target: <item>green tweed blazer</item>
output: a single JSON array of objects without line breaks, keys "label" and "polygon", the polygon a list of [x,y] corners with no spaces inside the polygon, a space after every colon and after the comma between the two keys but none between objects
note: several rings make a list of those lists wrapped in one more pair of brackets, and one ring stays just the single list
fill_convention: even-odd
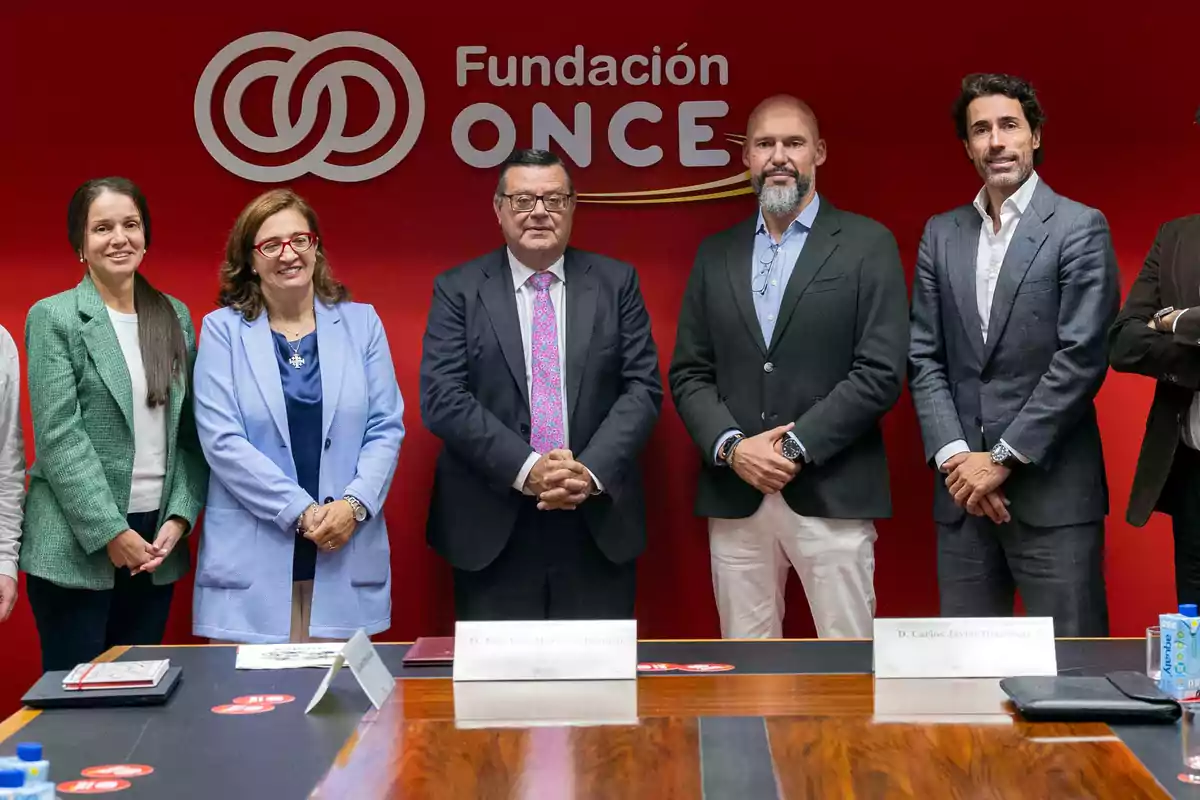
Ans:
[{"label": "green tweed blazer", "polygon": [[[30,485],[25,499],[20,570],[65,587],[100,590],[114,587],[115,568],[107,554],[106,545],[129,527],[126,519],[131,487],[134,447],[132,388],[127,365],[105,306],[90,277],[86,276],[75,288],[39,301],[29,311],[25,330],[29,388],[36,458],[29,469]],[[167,425],[167,464],[158,526],[171,516],[182,517],[193,529],[207,492],[208,469],[199,444],[192,413],[191,376],[195,353],[195,330],[186,306],[173,298],[168,298],[178,314],[188,350],[187,380],[177,380],[171,392]],[[169,584],[184,575],[189,567],[188,548],[183,540],[152,575],[154,584]]]}]

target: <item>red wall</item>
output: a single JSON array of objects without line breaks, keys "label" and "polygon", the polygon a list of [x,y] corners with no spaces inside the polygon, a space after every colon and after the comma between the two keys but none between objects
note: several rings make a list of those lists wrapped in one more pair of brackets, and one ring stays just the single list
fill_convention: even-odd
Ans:
[{"label": "red wall", "polygon": [[[0,11],[0,217],[5,235],[0,320],[20,341],[28,307],[39,298],[72,286],[81,275],[63,230],[66,202],[77,184],[90,177],[119,172],[140,183],[150,199],[155,237],[143,270],[159,287],[189,303],[197,322],[212,306],[225,234],[242,205],[263,188],[220,167],[199,141],[192,115],[193,92],[206,63],[226,44],[248,33],[281,29],[310,39],[336,30],[368,31],[406,52],[421,77],[428,110],[415,149],[396,168],[366,183],[336,183],[309,175],[290,181],[320,212],[331,262],[359,299],[375,304],[386,325],[404,398],[408,431],[386,512],[392,532],[394,583],[393,640],[449,631],[452,621],[448,569],[424,544],[423,524],[438,442],[420,425],[417,388],[420,342],[434,274],[501,243],[489,203],[495,173],[465,165],[450,147],[450,125],[460,110],[475,101],[496,103],[515,117],[521,144],[529,144],[529,109],[542,100],[569,122],[575,101],[590,102],[594,115],[593,163],[575,172],[580,191],[642,190],[714,181],[738,172],[738,160],[723,168],[685,169],[678,162],[674,116],[682,101],[725,100],[731,109],[725,120],[710,120],[718,147],[725,134],[742,132],[747,111],[766,94],[784,90],[804,96],[817,110],[830,153],[817,184],[829,202],[882,220],[895,232],[909,272],[925,218],[972,198],[979,183],[956,142],[948,112],[962,74],[976,70],[1014,71],[1034,80],[1048,112],[1042,177],[1060,192],[1102,209],[1110,221],[1127,289],[1161,221],[1196,210],[1190,193],[1200,169],[1200,133],[1190,121],[1198,103],[1193,35],[1200,21],[1195,3],[1168,3],[1109,14],[1017,6],[980,8],[937,2],[923,4],[921,19],[890,4],[748,9],[724,6],[705,15],[692,4],[674,3],[654,16],[611,4],[569,33],[554,12],[499,11],[479,2],[448,12],[392,12],[301,2],[280,8],[211,2],[201,16],[156,12],[152,3],[109,8],[66,0],[50,11]],[[697,455],[668,399],[646,455],[650,545],[640,562],[638,616],[643,637],[709,637],[718,632],[710,585],[704,522],[691,514]],[[1169,524],[1159,517],[1141,531],[1122,521],[1152,384],[1146,379],[1111,375],[1098,400],[1113,498],[1108,540],[1108,584],[1114,635],[1135,635],[1174,599]],[[749,197],[697,202],[579,208],[574,243],[632,261],[640,271],[664,373],[672,350],[678,305],[696,245],[705,236],[754,212]],[[475,72],[465,88],[455,82],[456,47],[483,44],[496,55],[563,55],[580,43],[592,54],[674,53],[684,41],[690,54],[722,54],[729,62],[729,85],[495,89]],[[877,589],[881,616],[937,614],[931,487],[908,394],[885,420],[896,515],[879,526]],[[0,716],[37,675],[37,638],[24,597],[12,620],[0,626]],[[634,145],[662,144],[665,158],[653,168],[632,169],[613,158],[604,134],[608,118],[622,103],[648,99],[664,108],[664,122],[629,127]],[[372,93],[351,85],[349,133],[365,131],[376,113]],[[190,580],[179,586],[169,641],[190,642]],[[247,93],[248,123],[269,134],[269,89],[259,85]],[[812,633],[802,593],[793,582],[787,634]]]}]

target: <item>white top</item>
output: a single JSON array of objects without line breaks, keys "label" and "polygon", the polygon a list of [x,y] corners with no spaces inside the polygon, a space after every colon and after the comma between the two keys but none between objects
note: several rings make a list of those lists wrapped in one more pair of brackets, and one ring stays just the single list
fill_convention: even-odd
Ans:
[{"label": "white top", "polygon": [[128,513],[138,513],[159,510],[167,461],[166,406],[150,408],[146,401],[147,381],[139,345],[138,322],[137,314],[125,314],[107,308],[124,356],[132,386],[134,435],[135,450]]},{"label": "white top", "polygon": [[976,295],[983,339],[987,341],[991,306],[1001,267],[1019,222],[1028,207],[1039,179],[1034,171],[1021,187],[1002,203],[1000,211],[1001,226],[999,232],[994,232],[994,223],[987,207],[988,201],[985,188],[981,189],[973,204],[982,217],[981,230],[978,246],[976,268]]},{"label": "white top", "polygon": [[17,347],[9,332],[0,326],[0,574],[16,579],[19,545],[23,515],[22,506],[25,484],[25,454],[19,410],[20,396],[20,371]]},{"label": "white top", "polygon": [[[981,189],[972,203],[982,218],[976,258],[976,298],[983,339],[986,343],[989,330],[990,312],[996,286],[1003,262],[1021,218],[1027,210],[1040,178],[1035,171],[1012,195],[1003,202],[1000,211],[1001,226],[997,233],[994,229],[994,222],[988,211],[988,199],[985,186]],[[934,461],[939,469],[944,462],[956,454],[969,451],[965,441],[960,439],[947,444],[935,454]],[[1028,459],[1004,442],[1020,461],[1027,463]]]},{"label": "white top", "polygon": [[[510,249],[508,255],[514,286],[518,318],[522,337],[527,393],[532,396],[532,317],[537,291],[528,280],[538,272],[521,263]],[[566,363],[565,264],[564,257],[560,256],[548,269],[558,279],[551,282],[549,289],[550,300],[555,313],[559,363],[559,373],[562,377],[562,393],[563,449],[570,449],[566,389]],[[514,489],[522,492],[529,472],[542,454],[532,451],[513,482]],[[597,490],[603,491],[599,480],[592,474]]]}]

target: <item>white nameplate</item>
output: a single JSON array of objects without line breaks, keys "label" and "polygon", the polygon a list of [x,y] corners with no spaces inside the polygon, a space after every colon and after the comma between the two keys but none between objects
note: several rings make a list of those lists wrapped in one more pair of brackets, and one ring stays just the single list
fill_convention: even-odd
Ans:
[{"label": "white nameplate", "polygon": [[992,678],[1058,675],[1052,617],[1002,617],[987,618],[875,619],[874,624],[874,670],[876,678]]},{"label": "white nameplate", "polygon": [[362,689],[376,709],[380,709],[395,687],[395,679],[384,664],[364,631],[360,629],[340,650],[310,702],[305,713],[310,712],[325,695],[334,677],[343,665],[347,665]]},{"label": "white nameplate", "polygon": [[559,680],[635,680],[637,676],[637,643],[636,620],[540,620],[536,621],[460,621],[456,623],[453,677],[455,681]]}]

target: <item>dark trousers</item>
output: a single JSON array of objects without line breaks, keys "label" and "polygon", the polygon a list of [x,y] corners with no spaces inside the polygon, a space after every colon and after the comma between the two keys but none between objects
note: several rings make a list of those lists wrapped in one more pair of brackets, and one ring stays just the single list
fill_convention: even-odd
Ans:
[{"label": "dark trousers", "polygon": [[[109,591],[67,588],[27,574],[26,591],[41,642],[43,671],[69,670],[77,664],[87,662],[114,646],[161,644],[168,619],[174,584],[156,586],[147,572],[132,577],[128,568],[115,569],[115,587]],[[129,527],[152,541],[156,533],[157,511],[128,515]]]},{"label": "dark trousers", "polygon": [[535,498],[528,498],[520,513],[508,543],[497,559],[478,573],[454,569],[454,591],[457,620],[633,619],[635,590],[635,561],[614,565],[599,549],[578,511],[537,511]]},{"label": "dark trousers", "polygon": [[1170,513],[1173,521],[1175,580],[1178,603],[1200,604],[1200,453],[1180,443],[1177,447],[1170,475],[1162,493],[1164,510]]},{"label": "dark trousers", "polygon": [[987,518],[968,515],[956,525],[938,525],[938,579],[943,617],[988,617],[1013,616],[1015,595],[1018,590],[1028,615],[1053,617],[1056,637],[1108,637],[1109,627],[1104,566],[1104,523],[1041,528],[1027,525],[1014,518],[1007,524],[997,525]]}]

